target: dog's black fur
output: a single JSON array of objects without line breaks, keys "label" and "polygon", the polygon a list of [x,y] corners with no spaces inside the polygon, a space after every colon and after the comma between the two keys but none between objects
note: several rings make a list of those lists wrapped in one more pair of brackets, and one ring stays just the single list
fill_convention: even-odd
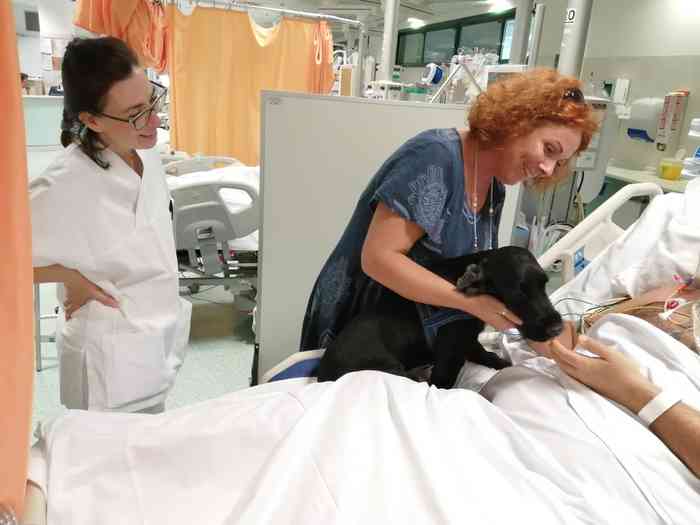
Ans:
[{"label": "dog's black fur", "polygon": [[[439,329],[431,351],[428,346],[415,303],[388,291],[380,304],[370,312],[363,312],[349,322],[325,351],[318,369],[318,381],[335,380],[347,373],[360,370],[379,370],[416,379],[409,371],[434,363],[430,379],[432,384],[445,388],[452,386],[466,360],[500,369],[510,364],[493,353],[486,351],[477,340],[485,324],[477,318],[453,321]],[[433,272],[454,283],[459,290],[469,296],[487,294],[497,298],[524,322],[519,328],[522,336],[535,341],[546,341],[560,334],[563,327],[562,319],[547,296],[545,288],[547,276],[530,252],[520,247],[505,247],[441,261],[427,268]]]}]

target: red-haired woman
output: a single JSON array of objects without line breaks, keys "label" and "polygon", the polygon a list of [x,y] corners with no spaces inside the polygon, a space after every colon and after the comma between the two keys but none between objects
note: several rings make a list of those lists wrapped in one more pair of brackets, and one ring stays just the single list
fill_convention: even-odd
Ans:
[{"label": "red-haired woman", "polygon": [[496,299],[486,295],[468,297],[456,290],[454,285],[424,268],[429,262],[496,247],[497,232],[505,193],[504,185],[545,183],[567,175],[566,165],[572,157],[586,148],[597,127],[591,108],[586,105],[577,79],[560,75],[556,71],[541,69],[511,76],[491,86],[478,97],[469,114],[469,129],[429,129],[406,142],[382,165],[365,190],[341,239],[321,271],[308,302],[300,350],[324,348],[357,313],[378,303],[389,290],[416,303],[430,344],[439,326],[466,315],[475,316],[501,331],[516,326],[520,320]]}]

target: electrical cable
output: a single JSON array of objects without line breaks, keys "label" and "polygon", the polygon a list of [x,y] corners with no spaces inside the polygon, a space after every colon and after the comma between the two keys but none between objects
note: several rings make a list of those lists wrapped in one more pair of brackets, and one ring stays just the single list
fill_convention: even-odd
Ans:
[{"label": "electrical cable", "polygon": [[570,191],[569,198],[567,202],[567,206],[566,210],[565,219],[568,223],[569,218],[570,208],[573,200],[575,196],[573,189],[576,182],[576,178],[578,174],[578,172],[574,170],[573,175],[574,175],[572,183],[570,187]]},{"label": "electrical cable", "polygon": [[579,213],[578,214],[578,222],[582,222],[585,217],[585,211],[584,206],[581,195],[581,190],[585,177],[585,173],[583,170],[581,173],[581,177],[578,188],[574,196],[574,200],[576,201]]},{"label": "electrical cable", "polygon": [[546,224],[542,225],[543,229],[550,225],[551,221],[551,217],[554,204],[555,198],[557,191],[558,185],[556,185],[552,190],[552,196],[549,207],[548,215],[547,219]]}]

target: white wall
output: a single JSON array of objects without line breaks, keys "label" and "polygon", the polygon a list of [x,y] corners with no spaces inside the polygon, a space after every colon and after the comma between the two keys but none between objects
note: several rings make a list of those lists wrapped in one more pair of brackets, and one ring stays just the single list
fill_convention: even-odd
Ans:
[{"label": "white wall", "polygon": [[[663,97],[666,93],[675,89],[684,88],[691,91],[683,125],[681,129],[680,146],[690,147],[687,132],[691,119],[700,117],[700,48],[700,2],[696,0],[628,0],[603,1],[597,0],[593,5],[590,30],[583,65],[582,78],[598,81],[617,78],[630,78],[630,101],[641,97]],[[628,139],[625,135],[625,130],[622,126],[613,151],[613,163],[625,167],[640,167],[657,164],[660,157],[669,155],[656,152],[654,148]]]},{"label": "white wall", "polygon": [[13,12],[15,23],[16,33],[24,35],[33,35],[36,33],[25,31],[25,18],[24,11],[31,11],[38,12],[38,9],[36,3],[28,3],[13,3]]},{"label": "white wall", "polygon": [[[550,67],[554,67],[555,63],[555,57],[560,51],[563,32],[563,20],[568,0],[536,0],[536,3],[541,3],[545,5],[545,13],[540,44],[537,66]],[[596,0],[598,3],[603,2],[609,2],[612,0]]]},{"label": "white wall", "polygon": [[17,42],[20,71],[28,74],[34,77],[40,77],[42,72],[41,67],[40,40],[38,32],[29,32],[25,31],[25,24],[24,11],[38,11],[36,3],[26,2],[13,2],[13,14],[15,21],[15,28],[17,36]]},{"label": "white wall", "polygon": [[75,10],[75,3],[70,0],[38,0],[39,14],[42,37],[70,39],[74,33],[72,21]]},{"label": "white wall", "polygon": [[700,55],[700,2],[696,0],[624,0],[606,1],[596,0],[593,5],[590,30],[586,53],[586,58],[602,58],[623,57]]},{"label": "white wall", "polygon": [[32,77],[41,77],[42,73],[40,47],[40,38],[38,37],[17,35],[17,40],[20,70],[21,72],[26,73]]},{"label": "white wall", "polygon": [[[667,56],[700,55],[700,0],[594,0],[585,56],[588,59],[598,58]],[[559,53],[563,28],[563,19],[568,0],[536,0],[536,3],[545,3],[546,9],[538,65],[553,66],[555,55]]]}]

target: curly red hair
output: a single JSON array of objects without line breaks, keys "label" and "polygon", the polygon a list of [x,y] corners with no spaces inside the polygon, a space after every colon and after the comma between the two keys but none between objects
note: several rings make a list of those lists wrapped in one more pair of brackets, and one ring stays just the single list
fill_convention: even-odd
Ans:
[{"label": "curly red hair", "polygon": [[469,129],[485,148],[501,145],[511,139],[524,136],[540,126],[547,124],[562,125],[582,131],[582,139],[577,153],[587,148],[592,136],[598,128],[598,123],[590,106],[581,101],[563,97],[572,90],[581,90],[581,82],[576,78],[562,75],[552,69],[540,68],[517,74],[513,74],[489,86],[486,91],[479,95],[468,115]]}]

